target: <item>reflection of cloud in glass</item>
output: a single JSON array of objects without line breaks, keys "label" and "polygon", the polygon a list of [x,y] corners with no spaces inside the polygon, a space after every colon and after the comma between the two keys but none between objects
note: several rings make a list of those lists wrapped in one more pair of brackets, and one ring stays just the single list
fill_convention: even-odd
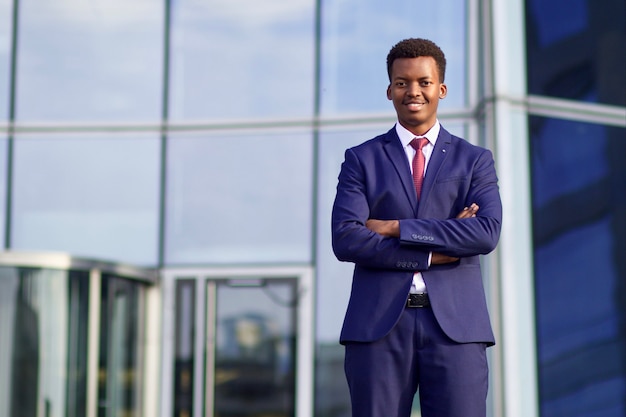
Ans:
[{"label": "reflection of cloud in glass", "polygon": [[12,242],[15,249],[63,251],[80,256],[89,256],[145,265],[155,265],[158,224],[158,161],[159,141],[157,135],[119,135],[114,141],[107,135],[68,135],[58,134],[44,138],[32,136],[16,136],[14,172],[15,184],[13,200],[14,216]]},{"label": "reflection of cloud in glass", "polygon": [[393,111],[385,96],[388,83],[386,68],[386,56],[392,46],[403,38],[418,37],[433,39],[443,50],[448,60],[446,80],[451,94],[440,105],[460,107],[465,100],[464,75],[466,68],[464,61],[465,29],[465,2],[452,0],[429,3],[427,10],[422,3],[404,0],[357,2],[330,2],[324,7],[322,43],[322,114]]},{"label": "reflection of cloud in glass", "polygon": [[312,2],[299,0],[287,2],[276,0],[261,2],[239,0],[235,2],[220,1],[207,4],[203,2],[178,2],[173,5],[172,32],[171,115],[174,120],[221,119],[272,117],[310,117],[313,111],[314,59],[314,10]]},{"label": "reflection of cloud in glass", "polygon": [[8,120],[9,86],[10,45],[12,22],[11,24],[12,11],[11,2],[7,0],[0,0],[0,122]]},{"label": "reflection of cloud in glass", "polygon": [[307,132],[266,132],[262,135],[252,133],[246,134],[174,135],[170,143],[167,224],[167,261],[171,263],[190,262],[239,263],[244,262],[308,262],[310,257],[311,191],[312,183],[311,134]]},{"label": "reflection of cloud in glass", "polygon": [[162,76],[162,51],[163,9],[162,4],[146,0],[127,2],[121,0],[82,2],[65,0],[57,2],[22,2],[18,70],[18,82],[17,119],[21,121],[53,120],[58,121],[155,121],[159,119]]}]

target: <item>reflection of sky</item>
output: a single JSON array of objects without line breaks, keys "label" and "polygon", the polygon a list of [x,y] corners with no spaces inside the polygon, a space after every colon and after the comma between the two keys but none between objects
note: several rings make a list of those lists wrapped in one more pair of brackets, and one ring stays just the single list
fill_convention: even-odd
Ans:
[{"label": "reflection of sky", "polygon": [[431,39],[441,47],[447,59],[446,83],[449,89],[449,96],[440,104],[444,107],[461,107],[465,99],[465,28],[465,2],[458,0],[430,2],[426,9],[423,2],[400,0],[377,0],[369,1],[323,2],[322,82],[322,114],[327,115],[337,113],[372,112],[394,111],[386,96],[388,81],[386,66],[386,56],[392,46],[403,38],[418,37]]},{"label": "reflection of sky", "polygon": [[582,123],[566,120],[541,118],[541,131],[534,135],[532,146],[533,162],[533,203],[535,207],[540,207],[555,198],[575,191],[590,185],[607,175],[606,135],[604,126],[597,124]]},{"label": "reflection of sky", "polygon": [[312,140],[310,132],[265,132],[253,134],[198,134],[173,136],[170,145],[167,193],[167,263],[194,262],[238,263],[245,262],[310,262],[312,194]]},{"label": "reflection of sky", "polygon": [[73,0],[53,1],[39,1],[25,0],[20,2],[20,38],[18,62],[16,118],[21,121],[158,121],[161,115],[163,26],[163,3],[146,0],[94,0],[87,2]]},{"label": "reflection of sky", "polygon": [[172,36],[170,114],[173,120],[221,119],[271,117],[311,117],[313,112],[314,61],[314,2],[309,0],[273,0],[254,2],[245,0],[229,1],[224,0],[208,2],[198,0],[174,2],[172,12]]},{"label": "reflection of sky", "polygon": [[91,256],[153,266],[156,260],[158,221],[158,181],[159,141],[156,135],[119,135],[115,140],[104,134],[48,137],[43,138],[31,136],[16,137],[15,146],[13,209],[13,246],[17,249],[66,251],[79,256]]},{"label": "reflection of sky", "polygon": [[11,50],[12,8],[12,0],[0,0],[0,122],[8,120],[9,86],[9,73]]}]

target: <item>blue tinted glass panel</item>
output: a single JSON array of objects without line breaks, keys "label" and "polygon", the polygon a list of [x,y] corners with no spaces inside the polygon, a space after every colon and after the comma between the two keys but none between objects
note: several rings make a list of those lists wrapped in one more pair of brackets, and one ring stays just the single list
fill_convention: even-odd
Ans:
[{"label": "blue tinted glass panel", "polygon": [[321,113],[327,115],[361,112],[393,112],[393,107],[386,97],[386,89],[389,83],[386,66],[386,56],[393,45],[404,38],[417,37],[432,39],[446,54],[447,66],[445,81],[448,87],[448,96],[439,104],[443,108],[456,108],[464,106],[466,99],[466,2],[462,0],[444,0],[430,3],[426,6],[420,2],[405,0],[380,0],[364,2],[359,0],[342,1],[322,1],[322,38]]},{"label": "blue tinted glass panel", "polygon": [[533,94],[622,106],[626,105],[626,55],[624,47],[626,43],[626,3],[622,0],[531,0],[526,2],[526,21],[528,80],[528,91]]},{"label": "blue tinted glass panel", "polygon": [[199,0],[181,0],[172,3],[170,102],[170,118],[174,120],[309,117],[313,114],[314,96],[314,45],[315,1],[311,0],[242,0],[238,1],[220,0],[210,2]]},{"label": "blue tinted glass panel", "polygon": [[69,252],[73,255],[108,259],[142,265],[155,265],[157,261],[160,141],[156,135],[126,135],[112,136],[104,135],[85,135],[17,136],[15,144],[12,246],[15,249]]},{"label": "blue tinted glass panel", "polygon": [[203,263],[234,264],[264,262],[309,262],[311,258],[312,174],[312,141],[310,132],[277,131],[252,134],[230,133],[214,134],[175,134],[170,137],[168,157],[166,247],[166,263]]},{"label": "blue tinted glass panel", "polygon": [[163,3],[146,0],[97,0],[86,2],[63,0],[21,0],[20,4],[19,51],[17,82],[16,119],[20,121],[154,121],[160,120],[161,112],[163,49]]},{"label": "blue tinted glass panel", "polygon": [[8,104],[9,106],[10,78],[10,66],[12,38],[12,10],[13,0],[0,0],[0,122],[7,120],[9,115]]},{"label": "blue tinted glass panel", "polygon": [[531,141],[534,247],[539,386],[542,417],[600,416],[607,417],[620,417],[626,414],[626,292],[626,176],[626,129],[564,120],[530,117]]}]

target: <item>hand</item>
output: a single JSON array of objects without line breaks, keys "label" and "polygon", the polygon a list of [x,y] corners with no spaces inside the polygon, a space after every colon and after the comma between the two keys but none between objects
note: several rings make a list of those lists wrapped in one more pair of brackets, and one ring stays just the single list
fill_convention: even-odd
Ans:
[{"label": "hand", "polygon": [[366,221],[366,227],[372,231],[386,237],[399,237],[400,235],[399,220],[384,220],[370,219]]},{"label": "hand", "polygon": [[469,207],[465,207],[456,217],[458,219],[470,218],[475,217],[479,207],[476,203],[472,203]]},{"label": "hand", "polygon": [[[459,258],[449,256],[436,252],[432,252],[431,265],[444,264],[455,262],[459,260]],[[469,207],[465,207],[456,217],[458,219],[462,219],[475,217],[479,207],[476,203],[472,203]]]},{"label": "hand", "polygon": [[[365,225],[368,229],[385,237],[400,237],[399,220],[386,220],[370,219],[366,221]],[[476,214],[479,208],[477,204],[473,203],[468,207],[466,207],[455,217],[460,219],[476,217]],[[449,259],[453,259],[450,263],[459,259],[447,257]]]},{"label": "hand", "polygon": [[437,265],[451,263],[455,262],[459,260],[459,258],[455,257],[448,256],[440,253],[434,252],[433,251],[431,261],[431,265]]}]

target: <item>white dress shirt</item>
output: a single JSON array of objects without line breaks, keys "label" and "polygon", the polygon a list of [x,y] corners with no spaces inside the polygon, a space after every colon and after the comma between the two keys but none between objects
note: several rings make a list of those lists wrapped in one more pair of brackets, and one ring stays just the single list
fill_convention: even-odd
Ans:
[{"label": "white dress shirt", "polygon": [[[412,172],[412,161],[416,151],[410,144],[413,139],[418,137],[403,127],[400,123],[396,123],[395,128],[404,150],[407,157],[409,166]],[[437,120],[434,126],[424,135],[419,137],[425,137],[429,143],[425,145],[422,149],[425,158],[424,175],[425,175],[440,129],[440,122]],[[417,270],[413,277],[412,285],[410,291],[412,293],[426,293],[427,291],[426,286],[421,273]],[[429,255],[429,265],[432,256],[432,252]]]}]

